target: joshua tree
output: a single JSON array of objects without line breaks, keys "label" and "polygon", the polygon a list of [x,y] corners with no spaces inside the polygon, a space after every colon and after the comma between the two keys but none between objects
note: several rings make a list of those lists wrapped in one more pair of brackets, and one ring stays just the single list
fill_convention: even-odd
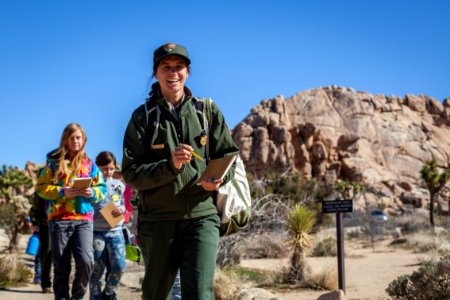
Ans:
[{"label": "joshua tree", "polygon": [[7,249],[11,252],[17,247],[20,232],[27,227],[25,220],[31,205],[29,199],[22,195],[25,190],[33,186],[33,180],[17,167],[3,165],[0,171],[0,227],[4,228],[6,233],[10,240],[10,243]]},{"label": "joshua tree", "polygon": [[430,223],[434,229],[435,225],[434,218],[434,204],[435,196],[439,194],[439,192],[443,189],[450,178],[450,174],[448,170],[442,171],[442,172],[438,169],[436,161],[434,159],[429,161],[422,167],[421,171],[421,175],[429,191],[430,195]]},{"label": "joshua tree", "polygon": [[294,251],[291,260],[290,268],[287,279],[288,281],[297,283],[305,280],[306,271],[305,256],[306,251],[310,249],[312,245],[312,238],[310,233],[315,223],[315,214],[307,208],[298,204],[297,203],[288,214],[287,218],[288,222],[288,230],[292,238],[292,242],[294,246]]},{"label": "joshua tree", "polygon": [[26,232],[28,228],[28,224],[26,220],[31,205],[28,199],[21,195],[17,195],[19,196],[15,196],[7,203],[0,205],[0,227],[4,228],[5,232],[9,239],[9,244],[7,249],[10,253],[17,248],[20,236],[19,234]]},{"label": "joshua tree", "polygon": [[3,165],[0,171],[0,199],[4,199],[8,202],[15,196],[19,194],[24,190],[33,186],[33,180],[24,173],[23,171],[16,167],[9,166]]}]

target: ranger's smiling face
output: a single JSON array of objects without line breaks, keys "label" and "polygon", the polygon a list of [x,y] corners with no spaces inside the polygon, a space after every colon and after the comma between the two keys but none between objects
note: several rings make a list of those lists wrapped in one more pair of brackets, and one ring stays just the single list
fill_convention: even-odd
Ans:
[{"label": "ranger's smiling face", "polygon": [[184,88],[185,82],[188,77],[189,73],[185,60],[181,57],[177,55],[171,55],[162,59],[157,68],[155,76],[159,83],[161,88],[161,91],[164,96],[171,95],[182,92]]}]

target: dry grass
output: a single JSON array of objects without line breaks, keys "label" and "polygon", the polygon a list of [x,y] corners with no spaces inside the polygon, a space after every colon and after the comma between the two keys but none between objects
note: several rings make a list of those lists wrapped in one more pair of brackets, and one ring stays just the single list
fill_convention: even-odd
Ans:
[{"label": "dry grass", "polygon": [[286,238],[278,234],[264,234],[260,235],[254,236],[246,240],[246,241],[243,245],[243,257],[252,259],[265,258],[281,258],[286,256]]},{"label": "dry grass", "polygon": [[9,255],[0,258],[0,287],[2,288],[21,285],[29,282],[32,276],[32,271],[28,267],[23,264],[17,256],[13,255]]},{"label": "dry grass", "polygon": [[450,241],[447,234],[439,234],[435,235],[428,231],[424,231],[414,234],[406,235],[393,241],[390,246],[392,246],[412,251],[416,253],[429,253],[431,254],[436,253],[441,255],[450,254]]},{"label": "dry grass", "polygon": [[305,283],[307,285],[312,288],[317,289],[334,290],[338,289],[339,284],[338,283],[338,277],[336,268],[329,267],[328,269],[324,270],[319,273],[313,274],[311,274]]},{"label": "dry grass", "polygon": [[215,283],[214,287],[215,297],[216,300],[231,300],[235,299],[235,297],[243,287],[242,281],[239,278],[236,273],[230,272],[225,272],[221,269],[217,268],[215,274]]}]

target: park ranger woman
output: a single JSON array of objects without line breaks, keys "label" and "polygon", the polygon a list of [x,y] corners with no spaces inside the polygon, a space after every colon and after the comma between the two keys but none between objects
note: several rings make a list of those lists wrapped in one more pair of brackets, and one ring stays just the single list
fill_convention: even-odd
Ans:
[{"label": "park ranger woman", "polygon": [[190,61],[186,48],[180,45],[169,43],[155,49],[153,60],[153,74],[157,81],[153,84],[147,101],[133,112],[124,137],[122,170],[124,178],[130,185],[139,191],[140,198],[138,222],[138,242],[143,252],[146,272],[142,284],[142,299],[170,299],[171,288],[178,271],[180,271],[182,299],[197,299],[201,300],[214,299],[213,285],[219,234],[220,219],[213,201],[213,192],[234,176],[234,165],[223,180],[215,181],[208,179],[197,185],[197,180],[205,169],[207,152],[211,159],[237,154],[239,150],[235,144],[221,112],[214,101],[211,105],[211,116],[209,124],[203,113],[204,101],[193,96],[185,84],[190,72]]}]

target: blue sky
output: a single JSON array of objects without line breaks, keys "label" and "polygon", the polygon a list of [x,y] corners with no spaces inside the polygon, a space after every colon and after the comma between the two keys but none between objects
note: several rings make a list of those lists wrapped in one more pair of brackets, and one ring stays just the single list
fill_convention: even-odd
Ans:
[{"label": "blue sky", "polygon": [[426,94],[441,101],[450,96],[450,1],[379,0],[305,1],[238,1],[160,1],[76,0],[41,1],[0,0],[0,108],[2,121],[0,127],[0,164],[24,167],[27,160],[43,164],[46,152],[58,146],[62,130],[68,123],[76,121],[84,127],[88,135],[87,152],[92,159],[102,150],[112,150],[120,160],[123,133],[133,110],[143,102],[151,83],[153,49],[167,42],[175,42],[186,46],[192,61],[192,73],[186,84],[197,97],[213,97],[220,106],[231,129],[243,120],[260,101],[284,94],[286,98],[304,90],[335,84],[373,93],[402,96],[406,94]]}]

